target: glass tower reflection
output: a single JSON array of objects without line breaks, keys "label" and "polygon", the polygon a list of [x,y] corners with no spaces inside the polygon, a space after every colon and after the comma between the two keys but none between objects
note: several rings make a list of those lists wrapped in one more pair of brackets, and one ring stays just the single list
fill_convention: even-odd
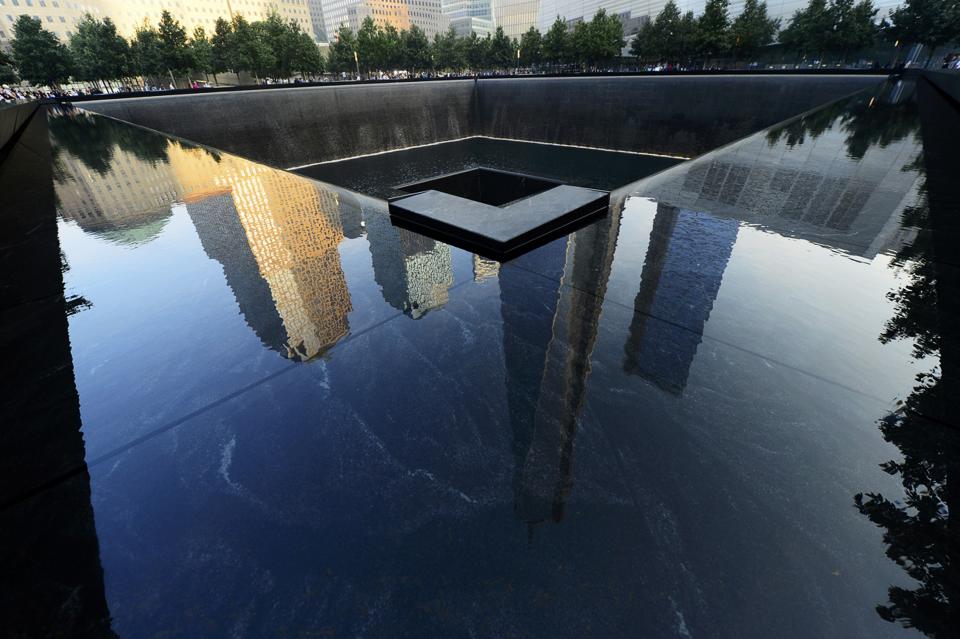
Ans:
[{"label": "glass tower reflection", "polygon": [[[515,513],[520,520],[526,522],[532,539],[534,526],[550,520],[558,522],[564,518],[566,500],[573,485],[573,458],[577,427],[587,394],[591,355],[596,342],[604,292],[610,275],[619,227],[619,216],[611,216],[568,237],[559,239],[518,259],[519,266],[500,269],[501,312],[504,324],[504,346],[509,414],[513,433]],[[527,268],[557,277],[548,284],[533,287]]]},{"label": "glass tower reflection", "polygon": [[[721,285],[722,277],[737,237],[738,222],[658,204],[634,308],[634,313],[625,347],[624,371],[638,375],[675,394],[682,392],[713,305]],[[686,330],[677,330],[678,323]]]}]

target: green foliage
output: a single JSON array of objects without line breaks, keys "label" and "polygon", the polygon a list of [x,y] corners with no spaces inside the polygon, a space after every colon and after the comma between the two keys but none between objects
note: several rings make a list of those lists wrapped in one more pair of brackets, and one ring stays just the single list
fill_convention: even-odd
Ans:
[{"label": "green foliage", "polygon": [[373,70],[384,68],[386,53],[383,32],[370,16],[366,16],[356,34],[358,56],[361,69],[368,73]]},{"label": "green foliage", "polygon": [[870,0],[862,0],[856,4],[851,0],[820,0],[810,0],[807,7],[797,11],[791,19],[790,24],[780,33],[780,42],[787,48],[801,53],[816,54],[819,58],[825,53],[839,53],[846,57],[847,52],[868,46],[874,42],[880,29],[874,22],[877,11]]},{"label": "green foliage", "polygon": [[487,66],[499,69],[506,69],[516,65],[516,48],[509,38],[505,34],[502,27],[497,27],[494,34],[489,43]]},{"label": "green foliage", "polygon": [[179,22],[173,18],[169,11],[164,10],[161,15],[161,19],[158,26],[160,56],[163,67],[169,72],[175,74],[184,74],[189,71],[191,64],[191,58],[187,40],[186,30]]},{"label": "green foliage", "polygon": [[115,25],[110,18],[100,21],[87,13],[77,25],[77,29],[70,40],[69,48],[73,63],[75,79],[85,81],[104,81],[122,77],[128,74],[130,67],[130,46],[124,38],[118,35]]},{"label": "green foliage", "polygon": [[388,69],[396,69],[403,66],[402,53],[402,41],[400,32],[392,25],[384,27],[383,34],[384,66]]},{"label": "green foliage", "polygon": [[787,48],[802,53],[822,54],[830,48],[832,30],[833,26],[827,0],[810,0],[808,6],[795,12],[788,25],[780,34],[780,42]]},{"label": "green foliage", "polygon": [[576,25],[572,39],[573,44],[572,48],[576,56],[577,60],[590,66],[619,57],[622,48],[624,44],[622,23],[616,15],[607,16],[605,9],[599,9],[590,22],[581,22]]},{"label": "green foliage", "polygon": [[163,62],[160,52],[160,46],[159,33],[145,20],[142,26],[137,29],[135,36],[131,44],[131,62],[132,72],[144,78],[153,78],[165,73]]},{"label": "green foliage", "polygon": [[300,31],[295,37],[291,67],[292,70],[299,73],[304,76],[314,76],[324,73],[324,62],[319,48],[310,35],[304,32]]},{"label": "green foliage", "polygon": [[189,45],[191,61],[191,66],[194,71],[205,73],[210,73],[214,72],[213,54],[213,47],[203,27],[198,26],[194,30],[193,35],[190,41]]},{"label": "green foliage", "polygon": [[762,47],[772,43],[779,29],[780,20],[769,18],[767,12],[767,4],[765,0],[745,0],[743,11],[732,23],[730,31],[730,38],[733,49],[738,57],[743,57],[754,53]]},{"label": "green foliage", "polygon": [[342,26],[336,31],[335,40],[330,45],[328,55],[328,62],[327,66],[331,72],[351,72],[355,70],[355,61],[354,54],[357,50],[357,40],[352,30],[346,26]]},{"label": "green foliage", "polygon": [[432,62],[430,56],[430,43],[422,29],[413,24],[409,30],[401,32],[401,39],[403,55],[403,66],[412,71],[417,71],[432,69]]},{"label": "green foliage", "polygon": [[232,28],[231,23],[222,18],[218,18],[215,24],[214,34],[211,38],[211,72],[215,74],[224,72],[232,69],[230,48],[231,44]]},{"label": "green foliage", "polygon": [[889,36],[904,43],[924,45],[933,49],[951,42],[957,42],[960,37],[960,4],[955,0],[905,0],[902,5],[890,12],[890,19],[892,24],[889,28]]},{"label": "green foliage", "polygon": [[543,38],[542,45],[543,58],[547,62],[555,64],[566,62],[569,56],[570,48],[570,38],[568,34],[566,23],[560,16],[559,15]]},{"label": "green foliage", "polygon": [[0,84],[16,84],[20,82],[20,79],[13,67],[14,60],[2,49],[0,49]]},{"label": "green foliage", "polygon": [[234,18],[227,48],[231,67],[234,72],[248,71],[258,78],[266,77],[271,71],[276,69],[277,62],[272,49],[267,42],[266,28],[263,23],[249,23],[243,16],[238,14]]},{"label": "green foliage", "polygon": [[698,20],[696,49],[698,54],[706,58],[723,55],[729,48],[730,38],[729,0],[708,0],[703,13]]},{"label": "green foliage", "polygon": [[11,47],[13,59],[20,77],[24,80],[36,86],[48,86],[55,87],[70,78],[72,62],[67,47],[57,39],[56,35],[42,28],[41,20],[25,15],[20,15],[14,25],[14,36]]},{"label": "green foliage", "polygon": [[461,70],[466,65],[463,48],[459,45],[456,33],[452,26],[443,34],[436,34],[433,44],[433,57],[434,63],[437,69]]},{"label": "green foliage", "polygon": [[874,20],[879,10],[873,5],[872,0],[862,0],[854,5],[854,0],[832,0],[830,8],[834,24],[833,37],[830,50],[842,52],[845,58],[847,52],[864,48],[874,43],[878,35],[878,28]]},{"label": "green foliage", "polygon": [[543,39],[537,27],[531,26],[529,30],[522,35],[519,45],[520,51],[520,64],[527,67],[538,64],[542,61],[543,57],[542,41]]}]

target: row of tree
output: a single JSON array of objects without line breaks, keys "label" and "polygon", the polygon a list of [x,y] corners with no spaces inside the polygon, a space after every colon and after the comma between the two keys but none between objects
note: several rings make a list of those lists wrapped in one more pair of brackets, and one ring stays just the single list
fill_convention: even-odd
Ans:
[{"label": "row of tree", "polygon": [[760,0],[745,0],[743,11],[733,20],[729,14],[729,0],[707,0],[703,13],[697,18],[692,11],[682,14],[674,1],[670,0],[656,17],[641,28],[631,46],[631,54],[640,60],[687,63],[727,58],[745,59],[755,55],[764,47],[777,41],[785,50],[822,60],[827,54],[844,63],[850,54],[884,42],[925,45],[931,55],[936,48],[960,39],[960,0],[907,0],[883,19],[877,20],[878,10],[871,0],[810,0],[806,7],[795,12],[784,29],[780,30],[781,20],[768,17],[766,1]]},{"label": "row of tree", "polygon": [[602,8],[590,21],[578,23],[572,31],[568,31],[567,23],[559,16],[545,37],[533,26],[518,40],[507,37],[500,26],[492,34],[482,38],[473,33],[466,37],[459,37],[452,27],[444,33],[437,33],[431,43],[423,31],[414,25],[408,30],[399,31],[392,26],[380,27],[368,16],[356,32],[347,27],[340,27],[330,49],[327,68],[335,72],[359,71],[368,74],[377,71],[403,69],[411,71],[442,70],[526,68],[544,63],[579,63],[590,66],[618,58],[624,45],[623,26],[616,16],[608,16]]},{"label": "row of tree", "polygon": [[249,72],[256,77],[288,78],[295,73],[314,75],[322,73],[324,68],[320,50],[309,34],[305,33],[295,21],[286,22],[274,11],[263,20],[251,23],[239,14],[231,22],[221,18],[216,21],[214,33],[209,38],[203,27],[198,27],[189,35],[181,23],[164,10],[157,26],[144,22],[130,42],[120,36],[110,17],[100,20],[88,14],[81,19],[68,44],[61,43],[53,33],[46,30],[38,19],[22,14],[15,23],[11,50],[13,63],[20,78],[38,86],[56,86],[70,79],[101,85],[105,88],[117,81],[133,85],[136,78],[166,85],[184,77],[228,72]]},{"label": "row of tree", "polygon": [[[368,16],[357,31],[341,26],[325,60],[310,36],[294,21],[286,22],[276,13],[252,24],[239,15],[232,20],[217,19],[213,35],[198,27],[191,34],[166,11],[156,27],[145,22],[130,42],[119,35],[112,21],[85,15],[66,46],[33,17],[21,16],[15,24],[11,66],[0,59],[0,79],[13,80],[13,65],[20,77],[36,85],[58,85],[69,78],[108,86],[115,81],[173,83],[182,77],[212,74],[248,72],[256,78],[288,78],[295,74],[315,76],[326,71],[368,73],[405,69],[412,72],[524,68],[561,64],[593,68],[620,62],[625,33],[619,18],[600,9],[591,20],[570,25],[559,15],[545,35],[533,26],[517,40],[508,38],[499,26],[493,35],[459,37],[452,28],[431,40],[415,25],[408,30],[379,26]],[[629,53],[642,63],[670,62],[693,66],[715,60],[750,58],[775,41],[797,54],[822,59],[827,54],[844,61],[849,55],[883,41],[925,45],[931,50],[957,39],[960,29],[960,0],[908,0],[879,22],[873,0],[810,0],[806,7],[796,12],[781,32],[779,19],[769,18],[766,0],[745,0],[743,11],[731,20],[728,0],[708,0],[700,17],[690,11],[682,14],[674,0],[670,0],[653,20],[644,24],[634,38]]]}]

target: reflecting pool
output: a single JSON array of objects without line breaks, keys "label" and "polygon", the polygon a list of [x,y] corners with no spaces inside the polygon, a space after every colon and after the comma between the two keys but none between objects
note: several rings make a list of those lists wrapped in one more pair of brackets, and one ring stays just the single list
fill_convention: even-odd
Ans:
[{"label": "reflecting pool", "polygon": [[[956,111],[926,86],[897,83],[862,94],[687,162],[664,161],[663,172],[615,190],[608,216],[503,265],[392,225],[384,201],[79,111],[50,113],[49,132],[33,125],[0,169],[0,183],[29,221],[16,246],[20,267],[5,269],[4,340],[11,375],[2,400],[10,433],[0,454],[3,620],[14,636],[185,637],[339,636],[482,637],[880,637],[949,634],[958,615],[958,537],[950,513],[960,449],[957,414],[958,310]],[[522,158],[500,142],[470,141],[481,153]],[[552,169],[587,176],[594,167],[574,162]],[[403,174],[384,154],[380,171]]]}]

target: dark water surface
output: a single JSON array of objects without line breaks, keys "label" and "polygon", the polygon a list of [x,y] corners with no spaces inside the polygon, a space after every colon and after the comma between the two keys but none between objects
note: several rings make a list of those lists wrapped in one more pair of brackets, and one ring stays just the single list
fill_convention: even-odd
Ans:
[{"label": "dark water surface", "polygon": [[668,157],[476,137],[456,141],[314,165],[295,170],[301,174],[371,196],[384,199],[404,195],[394,187],[436,176],[479,167],[523,173],[558,180],[572,185],[603,190],[611,190],[677,164],[681,159]]},{"label": "dark water surface", "polygon": [[[957,258],[956,112],[927,86],[896,85],[839,104],[615,192],[609,216],[504,265],[392,226],[383,202],[80,112],[51,115],[50,134],[33,125],[0,169],[7,207],[5,242],[4,349],[7,371],[0,501],[2,622],[7,636],[180,637],[885,637],[923,633],[949,637],[958,616],[958,539],[950,511],[960,494],[957,401],[960,262]],[[480,155],[527,162],[537,156],[566,175],[608,175],[609,163],[551,164],[550,155],[479,141]],[[372,185],[406,182],[452,145],[437,145],[426,159],[396,165],[379,155]]]}]

